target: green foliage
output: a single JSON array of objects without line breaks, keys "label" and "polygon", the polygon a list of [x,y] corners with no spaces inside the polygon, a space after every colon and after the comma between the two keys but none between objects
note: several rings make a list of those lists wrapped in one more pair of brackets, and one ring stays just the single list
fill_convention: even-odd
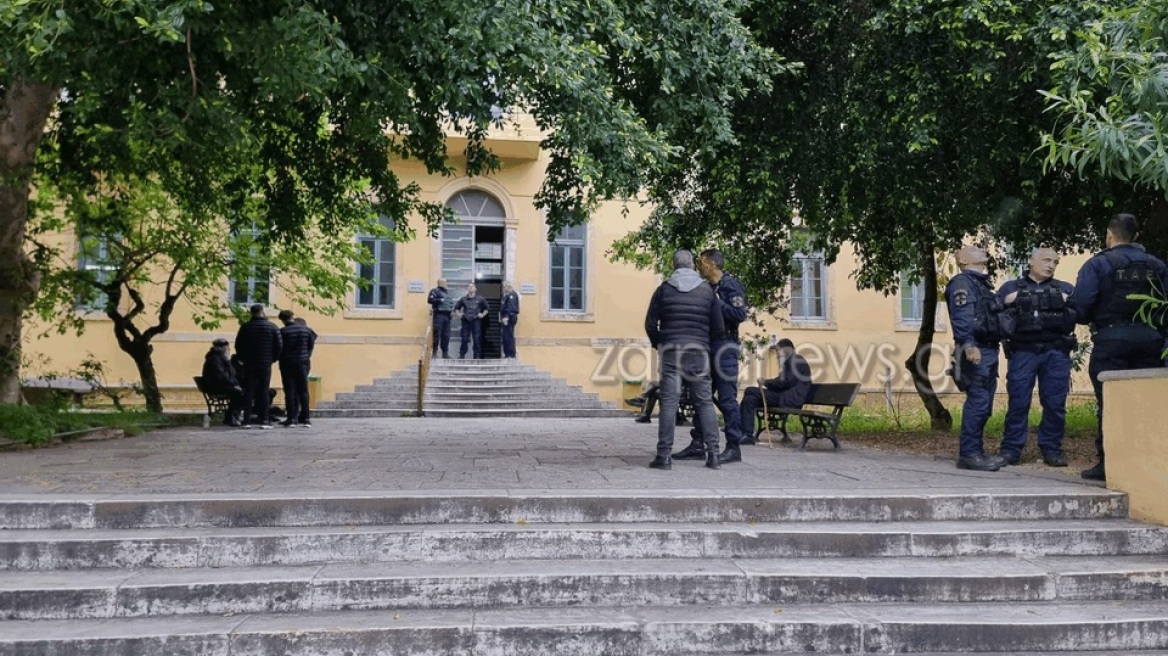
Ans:
[{"label": "green foliage", "polygon": [[47,445],[54,436],[97,428],[111,428],[123,430],[126,435],[137,435],[150,428],[167,425],[170,421],[161,414],[140,411],[90,412],[68,412],[58,407],[0,404],[0,436],[12,441],[35,447]]},{"label": "green foliage", "polygon": [[1058,53],[1053,65],[1054,83],[1044,95],[1058,120],[1048,130],[1044,139],[1047,165],[1068,166],[1085,176],[1094,170],[1107,176],[1168,193],[1168,6],[1157,0],[1138,0],[1134,2],[1106,3],[1100,16],[1076,29],[1071,47]]},{"label": "green foliage", "polygon": [[50,441],[57,428],[53,420],[56,410],[26,405],[0,404],[0,435],[10,440],[24,443],[34,446],[40,446]]}]

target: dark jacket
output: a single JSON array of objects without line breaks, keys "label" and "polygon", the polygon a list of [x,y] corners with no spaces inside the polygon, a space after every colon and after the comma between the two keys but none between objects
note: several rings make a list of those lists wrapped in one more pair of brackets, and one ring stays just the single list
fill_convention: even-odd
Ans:
[{"label": "dark jacket", "polygon": [[280,328],[280,334],[282,342],[282,348],[279,358],[280,362],[286,364],[307,364],[313,353],[316,336],[311,329],[303,325],[293,323]]},{"label": "dark jacket", "polygon": [[[1079,271],[1072,300],[1079,323],[1091,324],[1097,329],[1113,325],[1136,323],[1135,315],[1140,305],[1140,301],[1130,301],[1125,298],[1130,293],[1151,293],[1153,285],[1162,292],[1168,288],[1168,268],[1163,261],[1147,253],[1142,245],[1135,243],[1125,243],[1106,249],[1089,259]],[[1116,270],[1121,270],[1127,275],[1118,275]]]},{"label": "dark jacket", "polygon": [[515,317],[519,316],[519,295],[513,290],[504,295],[501,303],[500,314],[504,316]]},{"label": "dark jacket", "polygon": [[711,285],[720,301],[720,308],[726,328],[724,338],[733,341],[739,341],[738,329],[740,324],[747,320],[748,316],[749,305],[746,299],[746,291],[744,285],[736,278],[730,274],[724,273],[720,281]]},{"label": "dark jacket", "polygon": [[691,269],[677,269],[655,292],[651,300],[645,320],[646,333],[654,349],[665,344],[684,344],[698,346],[707,350],[711,341],[722,338],[725,332],[723,315],[716,295],[711,286],[705,283],[697,272]]},{"label": "dark jacket", "polygon": [[481,296],[477,295],[472,298],[465,296],[459,299],[454,309],[463,313],[462,321],[475,321],[480,319],[479,315],[488,310],[488,305],[486,299]]},{"label": "dark jacket", "polygon": [[282,341],[279,330],[274,323],[263,317],[255,317],[240,327],[235,342],[236,353],[247,368],[269,366],[281,357]]},{"label": "dark jacket", "polygon": [[443,314],[449,316],[453,310],[454,303],[447,288],[443,287],[436,287],[430,291],[427,302],[431,305],[433,314]]},{"label": "dark jacket", "polygon": [[991,286],[987,274],[971,270],[966,270],[952,277],[946,289],[946,299],[955,343],[963,348],[976,346],[985,347],[997,347],[1000,341],[999,318],[1002,306]]},{"label": "dark jacket", "polygon": [[206,354],[202,370],[203,385],[211,392],[223,392],[233,389],[240,389],[241,385],[235,374],[233,367],[221,348],[212,347]]},{"label": "dark jacket", "polygon": [[812,376],[809,365],[805,359],[796,353],[783,362],[782,369],[779,376],[765,381],[764,385],[769,392],[780,393],[787,393],[792,398],[805,399],[810,388]]}]

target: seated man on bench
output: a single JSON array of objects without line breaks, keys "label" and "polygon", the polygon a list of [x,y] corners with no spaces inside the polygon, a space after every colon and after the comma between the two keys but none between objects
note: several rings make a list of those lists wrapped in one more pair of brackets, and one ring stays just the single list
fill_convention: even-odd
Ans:
[{"label": "seated man on bench", "polygon": [[206,393],[217,396],[224,396],[229,397],[230,403],[224,419],[226,425],[235,427],[240,425],[243,406],[243,391],[229,357],[230,346],[228,340],[223,338],[217,338],[212,342],[212,346],[206,354],[202,370],[202,380]]},{"label": "seated man on bench", "polygon": [[[651,416],[660,398],[660,386],[658,382],[654,381],[649,383],[642,395],[625,401],[629,405],[642,408],[642,412],[637,415],[635,419],[636,423],[651,423]],[[676,425],[683,425],[687,422],[686,407],[690,410],[690,415],[692,416],[693,403],[690,397],[688,386],[683,383],[682,393],[676,417]]]},{"label": "seated man on bench", "polygon": [[[805,359],[796,353],[794,343],[789,339],[785,338],[778,341],[780,368],[779,376],[769,380],[759,379],[759,386],[765,387],[767,408],[800,408],[807,396],[812,377],[809,365]],[[742,444],[755,444],[756,412],[763,407],[762,395],[758,386],[746,389],[740,405],[743,431]]]}]

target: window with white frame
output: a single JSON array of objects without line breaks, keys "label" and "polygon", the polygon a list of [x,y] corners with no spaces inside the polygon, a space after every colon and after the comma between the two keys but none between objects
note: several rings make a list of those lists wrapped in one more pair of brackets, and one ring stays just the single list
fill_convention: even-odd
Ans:
[{"label": "window with white frame", "polygon": [[549,286],[550,294],[549,307],[550,311],[573,312],[585,312],[586,225],[564,227],[557,233],[553,242],[549,244],[550,252],[550,279]]},{"label": "window with white frame", "polygon": [[102,291],[97,291],[95,286],[107,284],[111,281],[117,269],[112,260],[109,240],[103,238],[90,236],[84,236],[79,239],[78,250],[78,268],[89,276],[93,283],[94,289],[93,293],[79,294],[76,300],[77,309],[84,312],[104,312],[108,302],[108,294]]},{"label": "window with white frame", "polygon": [[900,317],[903,322],[919,322],[923,321],[924,297],[924,287],[922,282],[910,282],[908,275],[902,272],[900,276],[900,298],[901,306]]},{"label": "window with white frame", "polygon": [[790,315],[791,320],[808,321],[827,321],[827,291],[825,275],[826,269],[824,257],[819,254],[806,255],[800,254],[795,256],[790,286],[791,290]]},{"label": "window with white frame", "polygon": [[233,266],[228,288],[228,298],[230,303],[240,305],[269,304],[270,270],[268,265],[256,257],[259,251],[259,245],[255,242],[260,232],[253,223],[252,229],[244,233],[240,241],[247,249],[249,256],[245,262],[238,262]]},{"label": "window with white frame", "polygon": [[[364,235],[358,237],[359,243],[368,252],[369,262],[357,264],[358,274],[364,283],[357,289],[356,305],[360,308],[393,309],[395,302],[395,285],[396,245],[389,237]],[[393,229],[392,221],[383,215],[380,220],[381,225],[388,229]]]}]

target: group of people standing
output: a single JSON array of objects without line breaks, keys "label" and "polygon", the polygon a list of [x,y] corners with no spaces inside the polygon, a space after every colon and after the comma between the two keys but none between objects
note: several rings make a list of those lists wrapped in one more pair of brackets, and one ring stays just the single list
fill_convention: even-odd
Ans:
[{"label": "group of people standing", "polygon": [[[779,340],[781,375],[771,380],[759,379],[759,388],[747,389],[740,406],[738,399],[738,372],[741,349],[739,327],[747,318],[749,308],[743,283],[725,271],[724,256],[718,249],[702,251],[696,263],[690,250],[674,252],[672,274],[654,291],[645,320],[645,329],[652,347],[658,351],[661,372],[657,389],[660,405],[657,450],[650,468],[670,470],[673,460],[704,460],[707,467],[718,470],[722,464],[742,461],[741,445],[754,443],[755,414],[764,394],[775,407],[801,407],[812,379],[807,361],[795,353],[794,344],[788,339]],[[689,446],[672,454],[677,412],[684,387],[694,408],[695,422]],[[726,447],[719,454],[719,429],[714,407],[722,413],[726,437]]]},{"label": "group of people standing", "polygon": [[230,404],[225,421],[230,426],[271,428],[271,404],[275,392],[270,388],[272,365],[278,363],[285,397],[286,419],[280,424],[286,427],[311,427],[309,404],[308,380],[317,334],[289,310],[283,310],[277,315],[284,327],[279,328],[266,317],[264,305],[256,304],[249,307],[250,319],[240,327],[235,340],[235,355],[231,357],[229,341],[224,338],[216,338],[205,357],[202,374],[204,384],[209,392],[229,396]]},{"label": "group of people standing", "polygon": [[[449,348],[451,324],[453,319],[459,320],[461,324],[459,358],[465,359],[469,351],[476,360],[484,358],[483,337],[483,322],[489,314],[488,301],[478,294],[476,285],[472,283],[467,286],[466,294],[456,301],[448,288],[446,279],[439,279],[435,288],[431,290],[428,297],[432,318],[432,357],[437,357],[440,349],[444,359],[449,359]],[[519,316],[519,297],[509,281],[504,281],[499,314],[503,358],[516,358],[515,330]]]},{"label": "group of people standing", "polygon": [[[1050,248],[1034,249],[1026,275],[1005,283],[995,294],[988,278],[988,255],[984,249],[967,245],[956,254],[962,271],[948,282],[946,296],[955,342],[954,379],[966,395],[960,432],[957,468],[994,472],[1007,465],[1018,464],[1029,433],[1028,417],[1034,386],[1038,385],[1042,416],[1036,440],[1045,464],[1058,467],[1068,466],[1062,447],[1066,420],[1066,400],[1070,388],[1071,354],[1078,345],[1073,332],[1079,323],[1091,326],[1092,348],[1088,370],[1096,398],[1099,426],[1096,443],[1098,463],[1080,474],[1087,480],[1106,479],[1102,424],[1103,396],[1099,374],[1105,371],[1163,367],[1164,325],[1152,326],[1136,318],[1142,301],[1134,297],[1168,289],[1168,266],[1136,243],[1140,224],[1131,214],[1116,214],[1107,225],[1106,249],[1089,259],[1080,270],[1074,286],[1053,277],[1060,257]],[[999,370],[999,350],[1003,345],[1008,360],[1007,389],[1009,400],[1002,442],[996,456],[984,451],[983,430],[991,414]]]}]

